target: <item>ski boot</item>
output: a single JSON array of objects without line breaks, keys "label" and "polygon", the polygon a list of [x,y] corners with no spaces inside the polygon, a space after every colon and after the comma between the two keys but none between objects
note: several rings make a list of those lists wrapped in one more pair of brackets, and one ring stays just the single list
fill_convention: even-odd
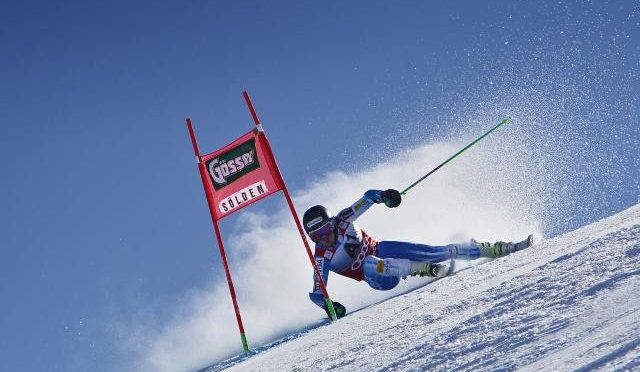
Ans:
[{"label": "ski boot", "polygon": [[411,276],[429,277],[436,278],[442,278],[448,274],[448,268],[446,265],[434,263],[424,262],[411,262],[411,266],[410,273]]},{"label": "ski boot", "polygon": [[474,243],[478,245],[481,253],[481,257],[485,257],[492,258],[502,257],[514,252],[525,249],[533,244],[533,235],[531,234],[525,240],[516,243],[499,241],[492,244],[488,242],[482,243],[477,242],[473,240]]},{"label": "ski boot", "polygon": [[520,242],[515,243],[514,247],[516,252],[517,251],[522,250],[529,247],[533,245],[534,241],[534,237],[533,234],[530,234],[526,239]]},{"label": "ski boot", "polygon": [[502,257],[507,255],[515,251],[513,243],[509,243],[498,241],[499,242],[491,243],[487,242],[481,243],[477,243],[479,247],[481,253],[481,257],[493,258]]}]

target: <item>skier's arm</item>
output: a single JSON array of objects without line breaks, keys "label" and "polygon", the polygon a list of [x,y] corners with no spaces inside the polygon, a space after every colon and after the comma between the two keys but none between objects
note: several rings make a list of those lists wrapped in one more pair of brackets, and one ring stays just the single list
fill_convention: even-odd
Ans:
[{"label": "skier's arm", "polygon": [[338,215],[339,219],[349,222],[353,222],[363,214],[374,204],[383,203],[389,207],[397,207],[401,201],[400,193],[397,190],[389,189],[384,191],[380,190],[369,190],[365,192],[364,196],[349,207],[342,210]]},{"label": "skier's arm", "polygon": [[[313,291],[309,294],[310,300],[327,312],[327,316],[331,318],[330,313],[325,303],[324,295],[319,284],[318,276],[314,273],[314,284]],[[326,286],[331,262],[330,259],[318,254],[323,252],[319,252],[316,248],[316,256],[315,254],[316,263]],[[339,318],[343,317],[346,313],[346,309],[344,305],[340,304],[339,302],[333,301],[333,305],[336,317]]]},{"label": "skier's arm", "polygon": [[[325,304],[324,297],[317,275],[314,270],[313,278],[314,282],[312,292],[309,293],[309,296],[312,302],[324,309]],[[315,256],[316,264],[326,287],[327,284],[329,274],[331,261],[323,256],[321,253],[319,256],[317,247]]]}]

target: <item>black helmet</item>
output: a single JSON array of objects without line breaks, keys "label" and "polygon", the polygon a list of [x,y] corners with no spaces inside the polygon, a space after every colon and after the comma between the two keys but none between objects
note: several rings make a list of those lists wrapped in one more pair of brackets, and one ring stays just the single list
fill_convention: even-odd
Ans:
[{"label": "black helmet", "polygon": [[324,206],[317,205],[310,208],[304,213],[303,220],[303,224],[305,231],[309,234],[314,231],[318,229],[327,223],[331,221],[331,212],[327,210]]}]

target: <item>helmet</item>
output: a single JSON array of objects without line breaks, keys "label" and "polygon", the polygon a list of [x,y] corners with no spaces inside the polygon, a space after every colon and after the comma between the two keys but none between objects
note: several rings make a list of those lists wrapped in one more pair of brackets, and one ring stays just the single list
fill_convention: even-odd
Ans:
[{"label": "helmet", "polygon": [[322,228],[329,223],[333,224],[332,221],[331,212],[321,205],[317,205],[310,208],[304,213],[303,220],[303,225],[305,230],[310,237],[315,241],[313,233],[317,231]]},{"label": "helmet", "polygon": [[304,214],[303,219],[303,223],[305,231],[309,234],[311,232],[316,230],[324,225],[331,220],[331,212],[321,205],[317,205],[308,209]]}]

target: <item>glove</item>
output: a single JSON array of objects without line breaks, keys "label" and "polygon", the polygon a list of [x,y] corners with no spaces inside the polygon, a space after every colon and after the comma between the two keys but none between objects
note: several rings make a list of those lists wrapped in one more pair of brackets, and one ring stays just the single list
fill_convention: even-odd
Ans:
[{"label": "glove", "polygon": [[387,207],[392,208],[399,206],[401,202],[401,195],[397,190],[393,189],[387,189],[389,190],[382,191],[381,194],[381,199],[382,201]]},{"label": "glove", "polygon": [[[343,305],[338,302],[333,301],[333,305],[336,315],[336,317],[339,319],[346,315],[346,309]],[[323,308],[326,312],[328,317],[331,318],[331,316],[328,309],[326,306],[327,305],[323,306]]]}]

